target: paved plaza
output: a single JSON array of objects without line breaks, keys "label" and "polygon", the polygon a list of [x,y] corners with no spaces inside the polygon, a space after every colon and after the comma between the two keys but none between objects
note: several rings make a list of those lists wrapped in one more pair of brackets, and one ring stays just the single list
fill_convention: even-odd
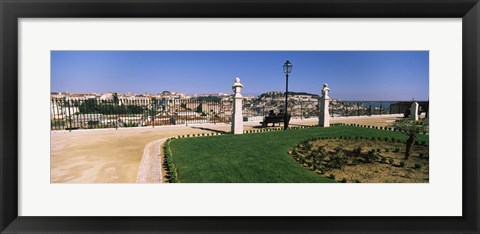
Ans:
[{"label": "paved plaza", "polygon": [[[51,183],[157,183],[161,181],[161,172],[158,166],[161,165],[160,157],[156,157],[160,152],[159,147],[165,138],[181,135],[218,132],[230,132],[231,124],[200,124],[185,126],[170,126],[130,128],[82,130],[66,131],[52,131],[51,138]],[[387,115],[385,116],[368,116],[331,118],[330,123],[353,123],[376,126],[389,126],[402,115]],[[310,119],[294,119],[290,122],[290,126],[305,126],[318,124],[318,118]],[[243,130],[249,130],[260,126],[259,122],[245,122]]]}]

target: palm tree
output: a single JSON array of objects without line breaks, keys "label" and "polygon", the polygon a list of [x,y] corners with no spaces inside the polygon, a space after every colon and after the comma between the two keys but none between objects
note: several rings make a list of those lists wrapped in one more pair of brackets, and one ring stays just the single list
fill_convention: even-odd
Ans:
[{"label": "palm tree", "polygon": [[428,132],[428,127],[421,125],[417,124],[415,121],[408,119],[402,119],[395,121],[395,122],[393,126],[400,131],[405,133],[409,138],[407,140],[406,145],[405,160],[406,160],[410,157],[413,146],[415,139],[418,134],[423,132],[424,133]]}]

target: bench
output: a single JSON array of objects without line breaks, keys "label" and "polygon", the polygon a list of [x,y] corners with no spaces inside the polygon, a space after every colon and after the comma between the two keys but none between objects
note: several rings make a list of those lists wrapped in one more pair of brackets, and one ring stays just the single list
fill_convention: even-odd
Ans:
[{"label": "bench", "polygon": [[[263,126],[261,127],[267,127],[269,123],[272,123],[274,127],[275,125],[275,123],[284,123],[284,116],[265,116],[263,122],[261,122],[259,123]],[[290,115],[287,120],[288,122],[290,119]]]}]

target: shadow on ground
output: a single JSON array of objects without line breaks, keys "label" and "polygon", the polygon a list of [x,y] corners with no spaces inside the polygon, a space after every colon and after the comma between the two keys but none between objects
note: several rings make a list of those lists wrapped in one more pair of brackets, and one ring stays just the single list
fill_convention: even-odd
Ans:
[{"label": "shadow on ground", "polygon": [[221,130],[209,128],[203,127],[193,127],[193,126],[190,128],[204,130],[208,131],[212,131],[217,133],[221,133],[224,134],[229,133],[229,132]]}]

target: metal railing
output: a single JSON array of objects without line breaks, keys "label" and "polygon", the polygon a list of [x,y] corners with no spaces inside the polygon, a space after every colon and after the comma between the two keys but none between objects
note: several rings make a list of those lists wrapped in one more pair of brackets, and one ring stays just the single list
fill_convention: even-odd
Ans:
[{"label": "metal railing", "polygon": [[[330,104],[329,108],[330,115],[333,117],[362,116],[380,115],[395,114],[407,114],[410,108],[413,101],[335,101]],[[425,113],[428,117],[429,101],[416,101],[419,103],[419,107],[420,113]]]},{"label": "metal railing", "polygon": [[[366,116],[377,115],[400,114],[406,114],[410,107],[413,101],[341,101],[335,100],[330,103],[329,108],[329,112],[332,117]],[[319,101],[289,101],[288,106],[288,111],[292,118],[302,119],[317,118],[319,113]],[[273,103],[244,103],[243,111],[244,119],[251,118],[257,116],[267,116],[272,109],[276,115],[284,110],[285,101],[278,100]],[[428,101],[417,101],[420,106],[419,108],[421,113],[428,115]]]},{"label": "metal railing", "polygon": [[[115,128],[175,125],[183,125],[209,123],[230,123],[233,110],[232,99],[208,98],[171,99],[167,98],[106,100],[92,99],[81,99],[51,98],[51,130],[91,129],[100,128]],[[405,114],[410,107],[413,101],[341,101],[335,100],[330,103],[330,117],[364,116],[392,114]],[[264,102],[257,100],[243,100],[243,111],[244,121],[262,121],[264,116],[268,115],[272,109],[277,115],[284,110],[285,101],[276,100],[272,102]],[[288,100],[288,111],[292,118],[301,119],[318,118],[319,109],[317,100]],[[428,117],[428,101],[417,101],[420,106],[420,113],[424,112]]]},{"label": "metal railing", "polygon": [[132,100],[109,100],[87,99],[80,100],[60,98],[51,98],[51,130],[58,130],[88,129],[103,128],[117,128],[147,126],[182,125],[206,123],[226,123],[231,121],[232,104],[231,101],[225,101],[221,100],[209,101],[194,99],[154,99]]}]

